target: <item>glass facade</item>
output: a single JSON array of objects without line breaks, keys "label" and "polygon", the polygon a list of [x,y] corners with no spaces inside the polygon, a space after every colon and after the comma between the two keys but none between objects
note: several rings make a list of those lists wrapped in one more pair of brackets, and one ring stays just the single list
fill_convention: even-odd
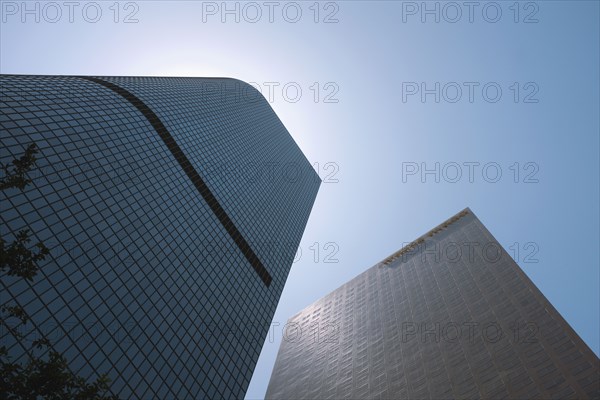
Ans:
[{"label": "glass facade", "polygon": [[[40,150],[36,169],[30,175],[33,181],[24,192],[14,189],[2,193],[2,238],[9,238],[21,229],[30,228],[33,241],[43,241],[51,251],[32,284],[13,278],[2,279],[2,301],[17,301],[32,317],[33,330],[43,334],[68,358],[72,371],[89,379],[105,372],[112,381],[111,391],[123,398],[242,398],[248,385],[320,184],[320,179],[262,95],[243,82],[232,79],[132,77],[4,76],[0,76],[1,161],[5,163],[21,155],[28,144],[35,142]],[[4,331],[0,343],[9,347],[11,355],[20,357],[24,347]]]},{"label": "glass facade", "polygon": [[268,388],[266,399],[446,399],[450,398],[579,399],[600,397],[599,359],[572,329],[470,210],[466,209],[294,316],[288,321]]}]

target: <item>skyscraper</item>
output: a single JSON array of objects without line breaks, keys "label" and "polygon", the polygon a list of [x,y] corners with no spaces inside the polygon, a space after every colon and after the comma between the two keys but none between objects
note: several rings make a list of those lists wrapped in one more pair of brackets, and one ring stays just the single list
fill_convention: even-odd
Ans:
[{"label": "skyscraper", "polygon": [[501,398],[528,399],[599,398],[599,359],[572,329],[470,210],[466,209],[461,212],[294,316],[288,321],[266,395],[267,399],[400,399]]},{"label": "skyscraper", "polygon": [[[32,284],[11,277],[2,280],[2,301],[15,301],[30,313],[35,331],[48,337],[56,349],[64,354],[74,372],[88,379],[106,372],[111,380],[111,391],[123,398],[240,398],[244,396],[319,187],[320,179],[261,93],[248,84],[232,79],[133,77],[34,76],[0,75],[2,163],[20,156],[29,143],[36,143],[40,151],[32,182],[23,193],[17,190],[2,192],[2,238],[9,238],[23,228],[30,228],[33,242],[42,241],[51,251]],[[23,355],[23,348],[8,332],[2,332],[1,342],[15,358]]]}]

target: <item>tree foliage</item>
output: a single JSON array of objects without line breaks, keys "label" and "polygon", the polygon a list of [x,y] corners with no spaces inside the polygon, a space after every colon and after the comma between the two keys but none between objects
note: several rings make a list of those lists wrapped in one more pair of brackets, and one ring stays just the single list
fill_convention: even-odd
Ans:
[{"label": "tree foliage", "polygon": [[[41,398],[52,400],[86,400],[117,399],[108,393],[109,379],[104,375],[91,383],[73,373],[69,368],[67,360],[58,352],[53,349],[50,342],[45,337],[29,342],[27,338],[34,328],[29,327],[29,315],[20,305],[11,303],[0,304],[0,327],[7,333],[12,335],[25,349],[24,360],[14,361],[5,345],[0,346],[0,399],[13,400],[36,400]],[[0,237],[0,278],[15,277],[32,282],[39,271],[39,262],[45,259],[49,252],[48,248],[41,242],[31,245],[30,231],[26,228],[16,233],[10,242]],[[22,156],[8,164],[0,164],[0,168],[5,174],[0,179],[0,190],[5,191],[16,189],[23,191],[32,181],[27,175],[35,166],[38,149],[35,144],[30,144]]]}]

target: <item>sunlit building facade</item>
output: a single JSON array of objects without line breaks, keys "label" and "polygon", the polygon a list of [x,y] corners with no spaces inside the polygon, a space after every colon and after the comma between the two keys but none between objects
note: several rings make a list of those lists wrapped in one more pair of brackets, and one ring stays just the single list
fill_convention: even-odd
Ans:
[{"label": "sunlit building facade", "polygon": [[267,399],[482,399],[502,398],[523,399],[583,399],[600,397],[599,360],[469,209],[465,209],[456,215],[289,319],[266,394]]}]

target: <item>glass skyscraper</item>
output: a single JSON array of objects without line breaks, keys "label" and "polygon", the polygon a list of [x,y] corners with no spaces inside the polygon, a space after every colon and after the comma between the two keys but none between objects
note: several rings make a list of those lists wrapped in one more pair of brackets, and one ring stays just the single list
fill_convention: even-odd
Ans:
[{"label": "glass skyscraper", "polygon": [[[22,155],[28,144],[35,142],[40,150],[32,182],[23,193],[15,188],[2,193],[2,238],[9,239],[22,228],[30,229],[33,242],[42,241],[51,251],[33,282],[3,276],[1,300],[19,303],[32,317],[33,330],[48,337],[56,350],[63,352],[75,374],[91,379],[105,372],[111,380],[111,391],[123,398],[243,398],[248,385],[321,182],[314,170],[263,96],[250,85],[233,79],[2,75],[0,79],[1,160],[4,164]],[[17,359],[23,355],[23,346],[4,330],[0,340]]]},{"label": "glass skyscraper", "polygon": [[266,395],[268,399],[447,399],[453,398],[579,399],[600,397],[599,359],[566,322],[470,210],[466,209],[294,316],[288,321]]}]

